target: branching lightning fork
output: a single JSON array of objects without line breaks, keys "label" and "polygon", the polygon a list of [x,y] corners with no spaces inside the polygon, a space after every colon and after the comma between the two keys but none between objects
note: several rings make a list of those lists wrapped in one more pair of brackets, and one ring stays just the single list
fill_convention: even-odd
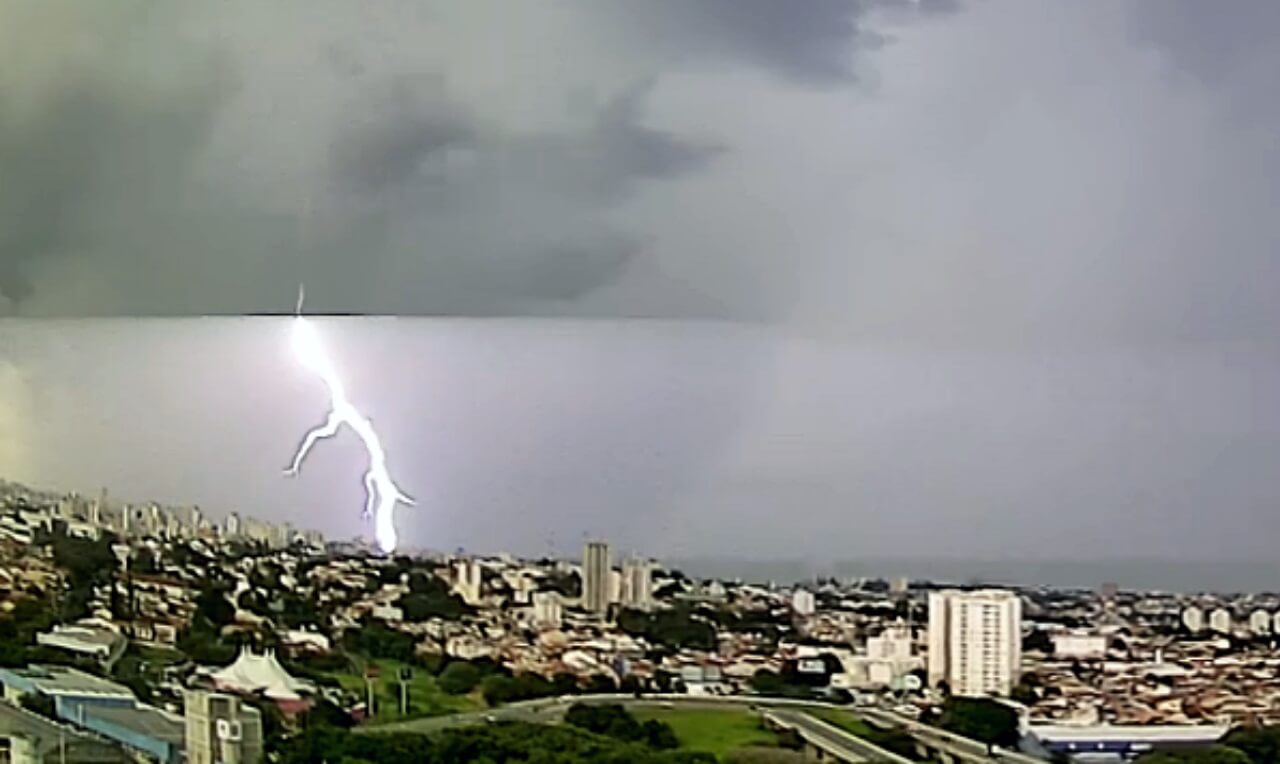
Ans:
[{"label": "branching lightning fork", "polygon": [[397,536],[394,524],[394,510],[397,504],[413,505],[414,501],[399,488],[390,476],[383,447],[370,421],[349,402],[340,378],[320,342],[314,327],[301,313],[305,294],[304,289],[300,287],[292,332],[292,342],[295,353],[306,368],[319,376],[328,389],[331,403],[326,421],[307,432],[296,451],[292,462],[285,472],[286,476],[296,476],[304,460],[317,441],[335,436],[344,424],[351,428],[361,439],[369,456],[369,467],[363,478],[366,494],[364,516],[374,518],[375,537],[380,548],[387,553],[393,552],[397,544]]}]

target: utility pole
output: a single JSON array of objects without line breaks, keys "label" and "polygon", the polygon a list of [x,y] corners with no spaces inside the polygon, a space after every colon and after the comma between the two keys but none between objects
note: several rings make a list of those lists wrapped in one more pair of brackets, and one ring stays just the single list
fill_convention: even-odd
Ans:
[{"label": "utility pole", "polygon": [[365,676],[367,695],[367,710],[368,718],[372,719],[376,713],[375,702],[375,698],[374,683],[379,674],[378,667],[374,664],[369,664],[365,670]]},{"label": "utility pole", "polygon": [[401,716],[408,716],[409,712],[408,686],[412,678],[412,668],[408,666],[404,666],[400,669],[398,678],[399,680],[401,704]]}]

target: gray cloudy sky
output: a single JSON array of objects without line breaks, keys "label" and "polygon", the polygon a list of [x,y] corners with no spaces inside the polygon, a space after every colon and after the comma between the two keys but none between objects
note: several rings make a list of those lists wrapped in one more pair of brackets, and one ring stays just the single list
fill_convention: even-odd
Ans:
[{"label": "gray cloudy sky", "polygon": [[425,506],[404,522],[413,541],[542,547],[548,534],[604,533],[636,546],[708,551],[850,554],[909,545],[918,551],[994,555],[1071,538],[1081,554],[1127,554],[1134,544],[1109,526],[1141,530],[1153,554],[1267,555],[1278,519],[1280,328],[1280,101],[1280,5],[1273,2],[973,0],[583,0],[349,3],[0,0],[0,316],[0,453],[0,472],[65,487],[119,486],[117,492],[290,512],[343,497],[331,522],[345,528],[360,485],[342,478],[359,453],[331,443],[310,482],[281,483],[276,465],[321,405],[313,384],[292,367],[273,322],[29,322],[46,317],[230,314],[288,309],[302,280],[312,309],[457,317],[333,326],[331,342],[361,403],[373,411]]}]

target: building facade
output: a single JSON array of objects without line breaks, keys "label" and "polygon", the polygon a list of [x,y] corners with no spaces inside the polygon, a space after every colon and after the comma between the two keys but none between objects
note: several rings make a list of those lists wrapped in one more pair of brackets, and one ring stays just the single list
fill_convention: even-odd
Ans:
[{"label": "building facade", "polygon": [[262,760],[263,752],[262,719],[258,710],[244,704],[235,696],[202,690],[187,690],[184,699],[186,764],[256,764]]},{"label": "building facade", "polygon": [[629,559],[624,564],[622,573],[621,592],[621,601],[624,606],[632,609],[647,610],[652,607],[652,574],[653,566],[649,561],[640,559]]},{"label": "building facade", "polygon": [[587,542],[584,551],[582,580],[583,588],[583,608],[590,612],[600,614],[607,613],[610,602],[611,565],[609,547],[606,542]]},{"label": "building facade", "polygon": [[534,593],[532,597],[533,601],[533,619],[536,625],[541,628],[554,629],[560,628],[562,620],[562,609],[559,593],[552,591]]},{"label": "building facade", "polygon": [[927,668],[929,686],[935,687],[945,682],[954,696],[1008,695],[1019,679],[1021,656],[1021,602],[1016,593],[1002,590],[944,591],[930,593]]},{"label": "building facade", "polygon": [[796,615],[804,617],[812,616],[816,611],[816,600],[813,593],[803,589],[796,589],[792,596],[792,609]]},{"label": "building facade", "polygon": [[453,590],[466,604],[474,606],[480,604],[482,593],[483,572],[479,561],[474,559],[462,559],[454,562],[454,579]]}]

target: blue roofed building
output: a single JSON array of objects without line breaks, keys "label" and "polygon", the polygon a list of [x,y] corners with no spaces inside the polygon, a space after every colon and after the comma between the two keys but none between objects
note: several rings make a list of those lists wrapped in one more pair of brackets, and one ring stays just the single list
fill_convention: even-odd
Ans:
[{"label": "blue roofed building", "polygon": [[4,698],[16,702],[24,695],[31,693],[42,695],[53,699],[58,717],[67,718],[63,707],[68,704],[93,704],[107,706],[131,707],[138,702],[133,692],[126,686],[70,667],[47,665],[31,665],[24,668],[0,668],[0,682],[4,687]]},{"label": "blue roofed building", "polygon": [[1224,726],[1194,725],[1030,725],[1025,731],[1020,747],[1024,752],[1047,759],[1064,757],[1072,761],[1126,761],[1155,750],[1183,750],[1210,746],[1221,740],[1230,729]]},{"label": "blue roofed building", "polygon": [[166,764],[176,764],[183,759],[185,752],[184,738],[185,724],[183,718],[139,702],[131,690],[123,685],[72,668],[57,666],[33,665],[20,669],[0,669],[0,681],[4,686],[5,698],[15,703],[24,695],[33,693],[52,698],[57,717],[98,736],[118,743],[128,750]]},{"label": "blue roofed building", "polygon": [[71,725],[55,722],[7,701],[0,701],[0,761],[35,764],[130,764],[132,760],[120,744],[75,728]]},{"label": "blue roofed building", "polygon": [[144,754],[156,761],[166,764],[178,764],[184,756],[185,721],[182,717],[145,704],[139,703],[131,707],[87,704],[68,705],[67,710],[72,716],[66,718],[81,727],[118,742],[130,750]]}]

